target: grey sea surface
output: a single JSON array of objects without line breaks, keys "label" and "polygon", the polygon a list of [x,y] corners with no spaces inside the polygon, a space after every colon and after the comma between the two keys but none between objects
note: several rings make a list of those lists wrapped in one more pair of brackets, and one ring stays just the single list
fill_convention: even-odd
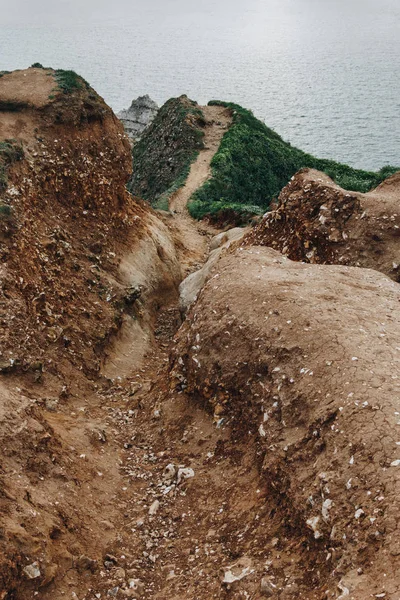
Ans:
[{"label": "grey sea surface", "polygon": [[361,168],[377,169],[386,164],[400,165],[400,0],[209,0],[50,0],[0,0],[0,69],[25,68],[37,61],[46,66],[77,70],[100,93],[115,111],[128,107],[133,98],[147,93],[160,104],[170,98],[184,93],[201,103],[217,98],[236,102],[250,109],[292,144],[320,157],[332,158]]}]

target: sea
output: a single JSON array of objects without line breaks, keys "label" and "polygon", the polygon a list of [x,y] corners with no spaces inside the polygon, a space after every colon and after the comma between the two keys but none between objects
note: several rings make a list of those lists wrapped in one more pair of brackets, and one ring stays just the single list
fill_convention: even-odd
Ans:
[{"label": "sea", "polygon": [[331,158],[360,168],[376,170],[387,164],[400,165],[400,0],[34,0],[0,0],[0,70],[24,69],[36,61],[55,68],[74,69],[88,81],[115,111],[128,107],[134,98],[147,93],[160,105],[169,98],[185,94],[202,104],[214,99],[233,101],[249,109],[290,143],[319,157]]}]

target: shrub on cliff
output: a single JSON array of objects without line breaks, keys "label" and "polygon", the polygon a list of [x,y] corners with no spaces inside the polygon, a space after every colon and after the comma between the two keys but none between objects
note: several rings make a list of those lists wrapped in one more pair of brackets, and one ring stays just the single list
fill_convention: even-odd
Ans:
[{"label": "shrub on cliff", "polygon": [[311,167],[325,172],[342,187],[356,191],[365,192],[375,187],[398,169],[391,167],[385,167],[378,173],[363,171],[329,160],[319,159],[298,149],[293,147],[257,118],[249,111],[236,104],[211,100],[210,105],[221,105],[232,109],[233,121],[211,163],[212,177],[193,196],[188,209],[194,217],[199,218],[225,208],[236,205],[257,205],[262,212],[267,209],[272,199],[277,196],[293,175],[303,167]]},{"label": "shrub on cliff", "polygon": [[198,152],[203,146],[203,133],[202,128],[205,124],[204,116],[196,104],[184,96],[173,98],[166,102],[140,140],[134,147],[132,152],[133,162],[133,175],[128,184],[128,189],[133,195],[142,197],[158,207],[161,201],[166,208],[169,196],[179,187],[184,184],[191,164],[196,157]]}]

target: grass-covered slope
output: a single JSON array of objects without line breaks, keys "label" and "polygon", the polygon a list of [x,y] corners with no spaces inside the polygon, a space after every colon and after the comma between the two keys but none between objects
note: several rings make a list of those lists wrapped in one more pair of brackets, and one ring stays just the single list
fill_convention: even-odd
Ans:
[{"label": "grass-covered slope", "polygon": [[133,160],[133,174],[128,186],[130,192],[147,200],[154,206],[161,208],[168,208],[168,198],[177,189],[184,184],[190,169],[190,165],[196,157],[198,152],[203,146],[203,128],[205,124],[204,116],[196,103],[190,100],[185,95],[178,98],[173,98],[166,102],[140,140],[134,147],[132,152]]},{"label": "grass-covered slope", "polygon": [[344,188],[355,191],[365,192],[375,187],[387,177],[399,169],[392,167],[385,167],[377,173],[354,169],[348,166],[330,160],[320,159],[293,147],[254,116],[252,112],[235,104],[216,101],[211,101],[209,105],[221,105],[233,109],[233,121],[212,161],[212,177],[193,196],[188,208],[193,217],[198,218],[232,209],[236,212],[247,214],[262,213],[295,173],[303,167],[309,167],[323,171]]}]

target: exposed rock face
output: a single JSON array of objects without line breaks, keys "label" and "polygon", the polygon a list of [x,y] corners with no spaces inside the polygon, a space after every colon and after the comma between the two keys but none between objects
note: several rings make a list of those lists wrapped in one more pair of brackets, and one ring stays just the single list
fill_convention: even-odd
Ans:
[{"label": "exposed rock face", "polygon": [[146,130],[140,140],[134,147],[132,152],[133,162],[133,173],[128,188],[133,195],[146,199],[153,203],[157,202],[161,195],[169,193],[169,189],[189,170],[190,165],[203,145],[204,127],[206,123],[203,115],[196,103],[183,96],[177,98],[170,99],[159,111],[156,118]]},{"label": "exposed rock face", "polygon": [[[293,575],[303,598],[337,597],[340,592],[358,600],[372,596],[394,599],[399,588],[399,520],[400,458],[397,433],[400,360],[400,309],[398,284],[375,271],[341,266],[310,265],[293,262],[270,248],[245,247],[221,258],[213,268],[206,284],[179,333],[171,362],[171,380],[189,392],[195,402],[208,408],[218,421],[232,430],[231,437],[239,447],[256,445],[260,474],[259,488],[265,495],[260,503],[260,514],[264,505],[279,513],[282,529],[277,535],[280,555],[296,547],[296,574],[285,568],[286,579]],[[273,580],[277,584],[281,575],[274,571],[274,556],[271,557]],[[269,519],[261,523],[262,534],[268,536]],[[251,554],[251,547],[241,550]]]},{"label": "exposed rock face", "polygon": [[340,264],[371,268],[383,272],[396,281],[400,281],[400,173],[393,175],[371,192],[364,194],[343,190],[324,174],[314,170],[306,169],[298,172],[281,192],[277,208],[266,215],[262,221],[247,237],[246,243],[250,245],[267,245],[279,250],[293,260],[299,260],[312,263]]},{"label": "exposed rock face", "polygon": [[128,109],[120,111],[117,116],[122,121],[125,131],[132,142],[138,141],[144,131],[156,117],[159,109],[158,105],[147,95],[145,95],[133,100],[131,105]]}]

